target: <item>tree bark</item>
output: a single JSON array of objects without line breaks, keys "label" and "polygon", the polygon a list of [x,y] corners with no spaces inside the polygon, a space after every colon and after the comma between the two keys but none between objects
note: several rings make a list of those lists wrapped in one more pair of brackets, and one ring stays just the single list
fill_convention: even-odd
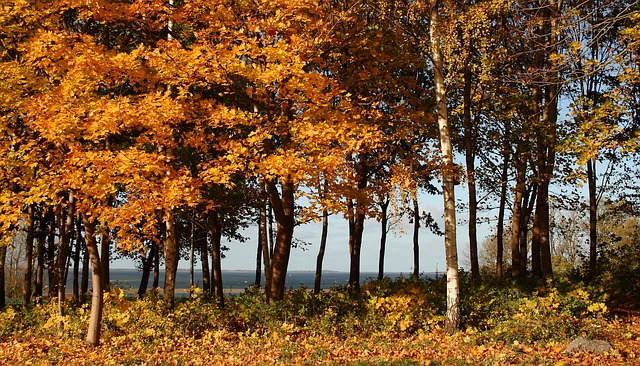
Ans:
[{"label": "tree bark", "polygon": [[286,179],[280,184],[282,193],[279,192],[274,180],[266,180],[266,187],[270,202],[274,213],[276,224],[276,239],[271,262],[271,282],[269,286],[270,300],[274,300],[278,301],[283,299],[286,282],[287,272],[293,236],[295,220],[294,215],[294,197],[295,185],[291,180]]},{"label": "tree bark", "polygon": [[110,286],[110,242],[111,242],[106,222],[103,222],[101,226],[100,241],[101,245],[100,247],[101,269],[103,272],[101,276],[102,282],[102,289],[107,290]]},{"label": "tree bark", "polygon": [[201,245],[200,249],[201,261],[202,269],[203,293],[207,294],[212,292],[211,284],[210,279],[209,256],[208,251],[208,241],[206,240],[206,236],[202,238],[202,235],[199,235]]},{"label": "tree bark", "polygon": [[531,243],[531,267],[532,275],[537,278],[542,278],[542,273],[540,243],[541,239],[540,238],[540,225],[539,210],[536,204],[536,210],[534,214]]},{"label": "tree bark", "polygon": [[[57,283],[58,296],[57,300],[58,306],[58,313],[61,318],[59,324],[59,330],[62,331],[64,327],[64,323],[62,319],[64,315],[64,303],[66,295],[66,285],[65,276],[67,264],[68,249],[69,249],[71,234],[73,228],[75,212],[75,197],[73,191],[69,191],[68,195],[66,216],[64,218],[64,224],[61,225],[62,231],[60,237],[57,261],[57,273],[58,285]],[[60,206],[59,215],[62,220],[63,211]]]},{"label": "tree bark", "polygon": [[83,267],[82,272],[80,289],[81,295],[84,299],[85,296],[88,292],[88,288],[89,266],[90,260],[89,256],[90,256],[85,244],[83,259]]},{"label": "tree bark", "polygon": [[554,278],[553,277],[550,242],[549,232],[550,228],[550,218],[549,211],[550,209],[548,201],[548,189],[549,187],[548,182],[544,184],[540,184],[538,191],[538,199],[536,203],[536,217],[535,228],[539,231],[540,245],[540,252],[542,276],[545,280]]},{"label": "tree bark", "polygon": [[[350,271],[348,283],[351,290],[355,291],[359,290],[360,270],[362,240],[364,229],[365,217],[365,210],[363,198],[357,197],[349,200],[348,206],[349,216],[349,239]],[[364,154],[360,154],[356,169],[357,169],[357,191],[362,192],[367,188],[367,168]]]},{"label": "tree bark", "polygon": [[51,299],[55,298],[57,294],[58,276],[58,272],[56,268],[56,263],[55,259],[56,251],[55,239],[56,223],[56,218],[55,214],[51,208],[47,214],[49,225],[48,224],[47,243],[47,259],[48,285],[48,297]]},{"label": "tree bark", "polygon": [[417,278],[419,275],[419,240],[420,218],[419,205],[418,201],[417,192],[417,187],[414,187],[412,192],[413,214],[414,219],[413,226],[413,276]]},{"label": "tree bark", "polygon": [[521,205],[521,212],[519,217],[520,223],[519,227],[520,229],[518,239],[519,245],[520,269],[523,276],[526,276],[527,272],[528,262],[528,244],[527,240],[529,219],[527,208],[530,200],[531,194],[532,193],[530,189],[526,188],[523,195]]},{"label": "tree bark", "polygon": [[475,177],[475,135],[471,117],[471,70],[467,62],[464,68],[463,113],[464,136],[465,154],[468,194],[469,213],[468,220],[468,231],[470,256],[471,274],[471,280],[473,285],[477,285],[481,282],[478,257],[477,222],[477,199]]},{"label": "tree bark", "polygon": [[221,264],[221,249],[222,229],[219,214],[214,211],[209,214],[209,225],[212,247],[212,281],[211,281],[215,296],[219,302],[220,307],[224,308],[224,295]]},{"label": "tree bark", "polygon": [[159,249],[155,251],[155,254],[153,260],[153,270],[154,268],[153,276],[153,280],[152,289],[155,289],[154,290],[159,288],[160,270],[160,251]]},{"label": "tree bark", "polygon": [[271,249],[270,248],[269,232],[267,227],[268,223],[267,212],[267,204],[266,199],[267,195],[264,183],[261,183],[260,192],[259,228],[259,237],[264,267],[266,301],[270,303],[270,298],[271,294],[270,291],[272,279]]},{"label": "tree bark", "polygon": [[190,246],[189,251],[190,256],[189,257],[189,284],[190,288],[189,291],[191,297],[193,295],[192,290],[195,285],[195,267],[194,269],[195,263],[194,230],[194,218],[192,217],[190,234],[189,241]]},{"label": "tree bark", "polygon": [[543,117],[549,128],[546,158],[544,187],[538,187],[539,191],[543,189],[546,200],[546,220],[544,233],[541,244],[541,254],[543,278],[547,280],[553,279],[553,273],[550,234],[549,209],[549,185],[553,175],[555,166],[555,156],[557,145],[558,91],[559,86],[558,63],[554,57],[557,53],[559,28],[559,24],[558,16],[562,1],[558,0],[549,0],[549,25],[550,29],[549,34],[551,38],[550,42],[551,48],[549,52],[548,61],[551,71],[550,82],[547,88],[545,96],[546,100]]},{"label": "tree bark", "polygon": [[512,226],[510,243],[511,249],[512,275],[513,278],[519,278],[523,275],[520,252],[520,245],[519,245],[522,220],[521,221],[522,209],[522,198],[524,194],[526,174],[526,157],[519,147],[518,149],[519,156],[515,164],[516,164],[516,172],[517,170],[515,193],[513,203]]},{"label": "tree bark", "polygon": [[321,289],[321,282],[322,274],[323,262],[326,246],[328,231],[328,211],[325,209],[323,209],[322,216],[322,228],[320,244],[316,262],[316,266],[314,282],[314,294],[319,294]]},{"label": "tree bark", "polygon": [[80,234],[82,230],[82,224],[79,213],[76,218],[75,241],[73,261],[73,275],[72,279],[73,287],[73,298],[76,303],[80,303],[81,299],[80,294],[80,274],[79,270],[80,264],[80,253],[82,250],[82,235]]},{"label": "tree bark", "polygon": [[[528,257],[529,250],[528,249],[528,241],[529,225],[536,201],[537,191],[537,183],[533,182],[530,186],[526,188],[521,208],[520,222],[519,245],[521,269],[523,275],[527,273]],[[538,258],[538,264],[539,262],[539,256]]]},{"label": "tree bark", "polygon": [[350,266],[350,271],[348,283],[349,287],[354,291],[359,290],[360,264],[362,237],[364,229],[365,214],[357,212],[358,203],[354,204],[350,201],[349,206],[350,215],[349,220],[349,244]]},{"label": "tree bark", "polygon": [[[507,197],[508,167],[509,169],[510,156],[508,148],[508,140],[505,135],[505,148],[503,154],[503,164],[501,176],[501,184],[499,208],[496,235],[496,274],[498,281],[502,281],[503,277],[504,251],[504,221]],[[510,127],[506,126],[505,131],[510,131]]]},{"label": "tree bark", "polygon": [[595,274],[597,262],[597,208],[598,202],[597,198],[596,181],[597,177],[596,172],[595,159],[590,159],[587,163],[588,191],[589,199],[589,276],[593,276]]},{"label": "tree bark", "polygon": [[389,199],[387,194],[380,203],[381,215],[381,232],[380,247],[378,269],[378,280],[382,280],[384,277],[384,269],[386,249],[386,244],[388,228],[388,213]]},{"label": "tree bark", "polygon": [[561,3],[554,0],[548,0],[541,8],[541,16],[538,36],[546,41],[546,47],[536,52],[535,59],[536,65],[540,71],[544,71],[544,92],[538,91],[540,95],[537,100],[541,114],[540,122],[541,127],[537,135],[537,148],[538,186],[532,243],[532,255],[537,255],[538,251],[534,251],[534,244],[539,248],[541,277],[545,280],[552,279],[553,275],[551,256],[550,229],[549,185],[554,171],[557,127],[558,67],[552,56],[557,52],[557,12]]},{"label": "tree bark", "polygon": [[541,177],[538,187],[536,202],[536,214],[534,220],[534,234],[537,236],[540,250],[541,272],[542,278],[546,280],[553,278],[550,236],[550,217],[549,194],[549,184],[554,171],[556,141],[555,141],[557,110],[556,92],[557,86],[551,84],[548,88],[543,116],[548,132],[543,138],[539,133],[539,146],[538,150],[539,154],[539,170]]},{"label": "tree bark", "polygon": [[261,286],[262,278],[262,243],[261,230],[259,226],[258,228],[258,236],[256,252],[256,262],[254,282],[254,286],[259,287]]},{"label": "tree bark", "polygon": [[33,205],[28,205],[28,221],[26,241],[25,260],[23,294],[22,303],[24,308],[31,302],[32,290],[33,266],[33,245],[35,234],[35,217]]},{"label": "tree bark", "polygon": [[33,296],[39,301],[43,297],[44,275],[44,271],[46,259],[45,260],[46,244],[46,225],[45,218],[42,216],[39,217],[38,229],[37,258],[37,264],[35,278],[35,283]]},{"label": "tree bark", "polygon": [[443,165],[442,173],[443,179],[445,242],[447,285],[447,309],[445,319],[445,331],[451,334],[460,328],[460,310],[458,264],[456,236],[456,220],[455,197],[454,191],[457,173],[453,161],[453,155],[448,117],[446,90],[444,74],[444,66],[440,41],[440,20],[437,0],[430,0],[430,45],[431,57],[433,65],[436,97],[436,106]]},{"label": "tree bark", "polygon": [[5,278],[5,270],[6,260],[7,246],[0,246],[0,310],[4,309],[6,305],[6,299]]},{"label": "tree bark", "polygon": [[175,287],[178,264],[178,241],[176,236],[175,217],[174,213],[169,209],[165,214],[164,222],[165,226],[164,255],[165,261],[165,275],[163,295],[164,297],[164,306],[166,311],[173,311],[175,304]]},{"label": "tree bark", "polygon": [[92,270],[92,297],[90,317],[85,344],[92,346],[98,346],[100,342],[101,324],[103,305],[102,271],[100,258],[95,236],[95,221],[91,221],[84,219],[85,233],[85,244],[90,258]]},{"label": "tree bark", "polygon": [[138,296],[142,297],[146,294],[153,264],[155,257],[155,255],[158,250],[157,244],[152,242],[149,250],[146,257],[143,258],[143,262],[142,275],[138,291]]}]

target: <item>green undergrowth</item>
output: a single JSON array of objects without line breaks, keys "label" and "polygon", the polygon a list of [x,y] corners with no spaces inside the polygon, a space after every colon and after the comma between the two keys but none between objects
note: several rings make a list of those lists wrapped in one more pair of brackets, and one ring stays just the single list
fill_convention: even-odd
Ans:
[{"label": "green undergrowth", "polygon": [[[284,300],[267,304],[263,289],[250,288],[243,294],[226,298],[223,309],[215,299],[201,296],[178,300],[173,312],[165,313],[161,296],[154,292],[142,299],[130,299],[118,288],[104,294],[105,306],[103,315],[102,340],[115,346],[133,342],[142,346],[179,335],[197,338],[215,331],[221,337],[242,338],[280,336],[294,338],[309,335],[323,335],[345,339],[353,337],[408,336],[442,327],[446,307],[445,296],[446,280],[420,277],[389,279],[368,282],[362,285],[359,291],[353,291],[346,287],[335,287],[316,296],[304,288],[287,290]],[[493,284],[471,287],[465,273],[461,273],[462,283],[461,293],[462,325],[478,344],[498,342],[527,344],[563,341],[578,335],[595,336],[599,326],[607,317],[606,296],[600,289],[576,283],[558,281],[552,286],[540,286],[534,282]],[[9,306],[0,313],[0,338],[42,336],[58,337],[58,322],[64,321],[65,336],[78,339],[83,337],[88,325],[89,304],[65,304],[65,314],[61,319],[57,314],[57,304],[50,302],[23,309],[18,306]]]}]

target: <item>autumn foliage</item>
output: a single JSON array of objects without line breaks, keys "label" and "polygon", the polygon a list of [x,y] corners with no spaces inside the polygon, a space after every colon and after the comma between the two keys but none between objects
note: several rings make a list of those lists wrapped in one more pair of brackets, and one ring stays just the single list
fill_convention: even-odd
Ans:
[{"label": "autumn foliage", "polygon": [[[462,307],[465,329],[451,337],[444,332],[445,284],[442,280],[389,279],[363,284],[362,295],[354,296],[344,288],[336,288],[316,296],[304,289],[288,291],[283,301],[273,305],[266,304],[264,292],[253,288],[241,295],[228,298],[224,311],[211,299],[200,297],[179,302],[171,315],[164,315],[162,300],[153,295],[143,300],[129,300],[121,289],[104,293],[105,306],[103,343],[97,348],[84,347],[79,341],[88,320],[88,306],[71,306],[65,318],[66,330],[64,337],[57,337],[55,304],[43,304],[29,310],[8,309],[0,314],[0,361],[10,364],[37,362],[71,365],[84,362],[100,364],[153,363],[252,365],[276,363],[299,364],[379,364],[383,363],[424,364],[529,364],[533,363],[568,364],[632,364],[636,362],[640,336],[637,316],[612,316],[596,289],[571,286],[565,288],[546,290],[526,287],[468,289],[468,277],[463,276],[465,299]],[[584,353],[566,354],[563,347],[576,335],[609,339],[615,350],[605,355]]]},{"label": "autumn foliage", "polygon": [[[213,363],[216,357],[243,364],[250,349],[274,342],[266,356],[294,362],[313,362],[326,356],[338,363],[355,361],[369,352],[372,359],[454,362],[453,347],[441,336],[468,326],[456,339],[465,349],[462,362],[475,362],[488,353],[496,363],[528,362],[527,356],[574,362],[557,352],[558,343],[580,332],[579,320],[615,333],[628,326],[608,318],[598,294],[554,289],[554,259],[554,210],[577,210],[549,187],[583,179],[588,184],[589,270],[572,263],[573,275],[594,284],[606,250],[597,231],[604,187],[597,186],[599,164],[634,159],[638,151],[638,8],[634,2],[493,1],[426,1],[200,0],[66,1],[12,0],[0,4],[0,260],[18,233],[25,233],[24,323],[16,322],[13,308],[2,313],[1,335],[19,337],[0,352],[22,354],[21,363],[35,359],[42,349],[61,348],[50,360],[66,359],[80,329],[88,325],[87,345],[98,346],[103,322],[110,355],[119,347],[134,347],[121,354],[161,355],[157,360],[184,360],[179,352],[201,354],[203,363]],[[443,194],[447,283],[377,283],[359,287],[361,252],[365,221],[375,219],[387,223],[389,206],[415,223],[414,274],[419,274],[417,232],[422,221],[440,233],[430,213],[421,216],[417,200],[420,189]],[[349,288],[313,295],[303,291],[284,292],[296,226],[333,215],[348,220]],[[530,275],[542,287],[514,297],[495,289],[461,291],[458,254],[456,186],[465,179],[469,193],[469,251],[473,286],[481,286],[476,226],[480,209],[475,189],[500,203],[484,209],[497,212],[495,266],[499,282],[506,279],[505,245],[510,248],[509,275],[525,283]],[[221,278],[222,238],[242,239],[241,228],[259,225],[258,269],[264,266],[265,289],[225,300]],[[109,291],[109,257],[112,249],[143,260],[148,282],[151,264],[166,266],[161,311],[155,297],[129,302],[116,290]],[[175,303],[175,280],[180,251],[198,241],[208,289],[216,297]],[[66,280],[71,264],[78,271],[82,251],[85,270],[91,262],[94,290],[90,313],[81,298],[89,289],[74,288],[73,305],[66,301]],[[54,324],[59,335],[71,335],[66,346],[41,339]],[[31,310],[33,277],[35,299],[57,298],[57,314],[47,302]],[[633,188],[624,185],[612,200],[633,201]],[[86,348],[75,356],[101,364],[101,356]],[[148,321],[143,334],[128,333],[132,320]],[[350,343],[361,329],[379,343]],[[602,356],[613,362],[634,358],[633,351]],[[442,342],[445,356],[432,354],[425,345]],[[619,346],[623,351],[637,334],[633,328]],[[455,163],[464,149],[466,169]],[[313,343],[332,345],[305,353]],[[30,350],[24,348],[29,337],[38,338]],[[491,303],[504,301],[504,310],[495,310]],[[560,335],[548,334],[551,326],[559,326]],[[383,246],[378,277],[383,278]],[[44,293],[45,268],[48,276],[48,293]],[[215,343],[220,353],[205,353]],[[185,346],[173,347],[182,338]]]}]

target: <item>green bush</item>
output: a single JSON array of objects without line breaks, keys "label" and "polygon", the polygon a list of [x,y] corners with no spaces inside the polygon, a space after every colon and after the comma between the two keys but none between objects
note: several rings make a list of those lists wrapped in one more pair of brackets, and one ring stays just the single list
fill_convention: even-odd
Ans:
[{"label": "green bush", "polygon": [[572,285],[562,283],[557,287],[541,287],[529,294],[516,286],[502,287],[480,287],[476,289],[470,289],[470,295],[466,298],[463,316],[466,325],[477,328],[481,332],[481,339],[492,342],[499,341],[510,343],[517,341],[521,343],[545,342],[554,340],[559,341],[574,337],[589,325],[600,321],[607,311],[604,301],[606,297],[603,292],[595,288],[587,288],[580,284]]},{"label": "green bush", "polygon": [[[124,292],[116,288],[104,294],[103,331],[103,342],[115,346],[133,342],[144,347],[154,344],[159,339],[170,338],[178,334],[188,337],[200,338],[211,332],[223,333],[231,337],[249,335],[253,337],[273,336],[294,337],[301,333],[343,337],[395,336],[421,332],[442,326],[445,312],[446,279],[402,278],[366,282],[357,293],[345,286],[336,287],[316,295],[303,288],[287,291],[283,300],[267,304],[264,290],[252,287],[241,295],[226,297],[224,310],[215,299],[203,297],[177,300],[174,312],[166,313],[162,297],[153,294],[142,299],[129,299],[124,296]],[[535,281],[513,282],[497,285],[485,280],[485,285],[472,288],[467,273],[461,273],[461,305],[463,326],[477,330],[478,340],[482,342],[528,343],[565,340],[593,328],[607,314],[603,290],[557,279],[554,287],[536,286]],[[27,309],[9,307],[0,313],[0,338],[5,338],[28,329],[35,335],[46,336],[58,335],[59,320],[64,322],[66,336],[81,339],[86,332],[89,316],[89,304],[76,305],[70,302],[65,305],[65,317],[59,318],[56,302],[49,302]]]}]

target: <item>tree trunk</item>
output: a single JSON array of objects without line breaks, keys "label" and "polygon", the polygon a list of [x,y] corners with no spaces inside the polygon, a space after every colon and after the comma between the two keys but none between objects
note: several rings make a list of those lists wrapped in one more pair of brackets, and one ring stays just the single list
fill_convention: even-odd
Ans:
[{"label": "tree trunk", "polygon": [[281,183],[281,193],[279,192],[275,182],[272,180],[266,180],[267,191],[274,214],[277,228],[275,245],[271,259],[271,282],[269,286],[269,299],[278,301],[283,299],[286,282],[287,272],[293,236],[295,220],[294,215],[294,195],[295,185],[291,180],[287,179]]},{"label": "tree trunk", "polygon": [[[536,141],[537,146],[536,157],[537,181],[541,183],[544,179],[545,153],[544,136],[546,133],[546,126],[544,126],[541,116],[544,102],[543,97],[542,86],[539,84],[534,86],[532,94],[535,107],[533,115],[538,120],[534,121],[534,125],[538,125],[542,124],[542,126],[537,128]],[[538,206],[536,202],[536,210],[534,215],[531,239],[531,270],[534,277],[539,278],[542,276],[541,261],[540,254],[541,230],[539,220],[540,220]],[[540,49],[534,53],[533,62],[533,66],[539,70],[543,70],[544,50]],[[537,200],[540,200],[541,196],[537,195]],[[539,37],[545,37],[543,32]],[[546,202],[546,196],[542,199]],[[535,32],[540,33],[539,29]]]},{"label": "tree trunk", "polygon": [[82,224],[79,213],[76,218],[75,241],[73,263],[73,276],[72,280],[73,286],[73,298],[76,303],[80,303],[81,298],[80,295],[80,285],[79,280],[80,275],[79,271],[80,263],[80,253],[82,250],[82,235],[80,234],[82,229]]},{"label": "tree trunk", "polygon": [[274,228],[274,220],[273,209],[271,205],[270,201],[267,201],[267,216],[268,236],[267,238],[270,258],[273,258],[274,253],[276,236]]},{"label": "tree trunk", "polygon": [[541,244],[541,253],[543,278],[548,280],[553,278],[552,258],[551,253],[550,233],[549,210],[549,185],[553,175],[555,166],[555,154],[557,146],[557,132],[558,100],[559,68],[557,59],[553,57],[557,54],[559,27],[559,23],[558,16],[562,2],[559,0],[549,0],[549,22],[551,41],[550,40],[551,49],[549,53],[548,60],[551,70],[550,84],[548,85],[545,97],[546,101],[543,117],[549,128],[548,140],[545,169],[545,179],[544,192],[547,199],[546,203],[547,207],[545,235]]},{"label": "tree trunk", "polygon": [[56,220],[55,213],[51,210],[47,215],[49,224],[48,228],[47,247],[47,261],[48,283],[48,297],[51,299],[55,298],[57,294],[58,276],[58,272],[56,268],[55,256],[56,254],[55,235],[56,227]]},{"label": "tree trunk", "polygon": [[388,230],[388,214],[389,198],[387,194],[386,194],[380,203],[381,215],[381,232],[380,247],[378,269],[378,280],[382,280],[384,277],[384,269],[386,249],[386,242]]},{"label": "tree trunk", "polygon": [[152,242],[149,250],[146,257],[143,258],[143,262],[142,275],[138,291],[138,296],[142,297],[146,294],[153,264],[155,257],[155,255],[158,250],[158,245]]},{"label": "tree trunk", "polygon": [[534,244],[539,247],[540,259],[540,272],[543,279],[547,280],[553,278],[553,272],[551,258],[549,196],[549,185],[554,171],[557,127],[557,120],[558,108],[557,104],[558,90],[558,68],[553,56],[557,51],[557,13],[561,2],[554,3],[555,0],[550,0],[541,7],[540,27],[537,35],[546,41],[546,48],[536,51],[535,62],[540,71],[546,72],[543,81],[545,86],[544,93],[538,91],[540,95],[537,102],[542,113],[540,121],[541,127],[537,135],[537,145],[538,189],[536,201],[536,209],[532,242],[532,256],[534,249]]},{"label": "tree trunk", "polygon": [[46,224],[45,219],[42,215],[39,219],[38,229],[37,258],[37,264],[35,278],[35,283],[33,296],[39,301],[43,297],[44,276],[46,244]]},{"label": "tree trunk", "polygon": [[178,241],[176,236],[175,217],[174,213],[170,210],[166,212],[166,215],[164,220],[165,226],[164,254],[165,262],[165,275],[163,295],[164,297],[164,306],[166,311],[173,311],[175,303],[175,287],[179,256],[178,247]]},{"label": "tree trunk", "polygon": [[353,203],[350,203],[349,211],[351,212],[351,216],[349,218],[349,243],[350,265],[350,273],[348,283],[349,287],[354,291],[359,290],[360,267],[361,248],[365,217],[364,213],[358,213],[358,203],[355,204],[355,209]]},{"label": "tree trunk", "polygon": [[328,231],[328,211],[325,209],[323,209],[322,216],[322,228],[320,244],[316,262],[316,266],[314,282],[314,294],[319,294],[321,289],[321,280],[322,274],[323,262],[326,246]]},{"label": "tree trunk", "polygon": [[520,149],[518,148],[519,157],[515,163],[517,172],[514,199],[513,203],[512,226],[510,243],[511,249],[512,275],[513,278],[520,278],[523,274],[521,262],[520,249],[519,243],[522,220],[521,221],[522,209],[522,199],[526,185],[526,157]]},{"label": "tree trunk", "polygon": [[[505,135],[505,147],[503,155],[503,164],[501,176],[501,187],[496,236],[496,274],[498,281],[502,281],[503,277],[504,249],[504,219],[507,199],[508,175],[508,171],[510,159],[510,155],[508,151],[508,141]],[[510,127],[506,127],[504,131],[510,131]]]},{"label": "tree trunk", "polygon": [[430,0],[430,49],[433,66],[436,97],[436,106],[440,140],[443,162],[442,174],[443,178],[444,211],[445,231],[445,247],[447,282],[447,308],[445,320],[445,331],[450,334],[454,333],[460,327],[460,311],[458,265],[456,234],[456,220],[455,197],[454,191],[457,172],[454,165],[447,106],[446,89],[444,74],[444,67],[439,35],[440,29],[440,20],[438,12],[438,0]]},{"label": "tree trunk", "polygon": [[[348,284],[352,291],[359,291],[360,269],[362,240],[364,229],[365,217],[365,210],[363,198],[359,197],[350,200],[348,204],[349,216],[349,243],[350,265],[350,272]],[[367,186],[367,168],[364,154],[360,154],[357,164],[357,192],[364,192]]]},{"label": "tree trunk", "polygon": [[110,242],[111,242],[106,222],[103,222],[102,225],[100,237],[100,241],[101,245],[100,249],[101,267],[102,272],[101,278],[103,282],[102,285],[102,289],[105,290],[109,289],[110,285]]},{"label": "tree trunk", "polygon": [[220,307],[224,308],[224,295],[221,264],[221,249],[222,229],[219,214],[214,211],[210,213],[209,220],[210,221],[209,225],[212,247],[212,281],[211,281],[215,296],[219,302]]},{"label": "tree trunk", "polygon": [[[73,228],[75,212],[75,197],[73,191],[69,191],[67,205],[67,209],[64,224],[60,226],[63,229],[60,236],[58,255],[57,260],[58,278],[58,283],[57,287],[58,293],[58,313],[61,318],[59,322],[59,330],[62,331],[64,327],[64,323],[62,319],[64,315],[64,303],[66,295],[66,285],[65,276],[67,264],[68,249],[69,249],[71,234]],[[63,211],[60,206],[58,214],[62,220]]]},{"label": "tree trunk", "polygon": [[88,284],[89,270],[90,256],[85,243],[83,259],[83,264],[81,280],[80,290],[82,298],[84,299],[86,294],[88,293]]},{"label": "tree trunk", "polygon": [[6,260],[7,246],[0,246],[0,310],[4,309],[6,305],[6,300],[5,279],[5,268]]},{"label": "tree trunk", "polygon": [[160,270],[160,249],[156,250],[155,255],[153,259],[153,270],[154,268],[153,276],[153,280],[152,289],[155,289],[154,290],[159,288]]},{"label": "tree trunk", "polygon": [[413,226],[413,276],[417,278],[419,275],[419,239],[420,217],[419,206],[417,194],[417,187],[414,187],[414,189],[412,192],[413,214],[414,219]]},{"label": "tree trunk", "polygon": [[262,272],[262,243],[261,230],[259,226],[258,231],[258,236],[256,252],[256,262],[254,282],[254,286],[259,287],[261,286]]},{"label": "tree trunk", "polygon": [[471,71],[467,61],[464,70],[463,111],[464,136],[465,156],[468,192],[469,216],[468,229],[471,272],[471,280],[473,285],[477,285],[481,282],[478,257],[477,222],[477,201],[475,177],[475,133],[472,125],[471,112]]},{"label": "tree trunk", "polygon": [[538,157],[539,173],[541,177],[538,184],[538,189],[536,201],[536,214],[534,220],[534,235],[537,239],[540,251],[540,266],[542,278],[546,280],[553,278],[550,236],[550,217],[549,194],[549,185],[554,171],[556,141],[555,141],[557,113],[556,86],[552,83],[548,88],[546,95],[546,103],[543,114],[543,120],[548,132],[538,134]]},{"label": "tree trunk", "polygon": [[540,246],[540,253],[542,276],[543,279],[551,279],[553,276],[551,256],[550,241],[549,233],[550,229],[550,221],[548,197],[548,189],[549,187],[548,182],[539,185],[538,194],[538,200],[536,203],[536,216],[535,229],[539,230]]},{"label": "tree trunk", "polygon": [[531,239],[531,267],[532,275],[537,278],[542,278],[542,273],[541,260],[540,243],[539,214],[538,208],[536,206],[536,210],[534,215],[532,232]]},{"label": "tree trunk", "polygon": [[101,268],[101,262],[95,236],[95,221],[91,221],[84,219],[85,233],[85,244],[90,258],[92,269],[92,299],[89,323],[85,344],[92,346],[98,346],[100,342],[101,324],[103,305],[102,271]]},{"label": "tree trunk", "polygon": [[597,256],[597,206],[598,204],[597,199],[596,182],[597,176],[596,172],[595,159],[589,159],[587,163],[588,191],[589,199],[589,276],[593,276],[596,270]]},{"label": "tree trunk", "polygon": [[[519,244],[521,270],[523,275],[527,273],[528,255],[528,242],[529,224],[536,200],[537,190],[537,184],[534,182],[526,189],[521,207],[520,223]],[[539,262],[539,256],[538,258],[538,264]]]},{"label": "tree trunk", "polygon": [[527,209],[530,199],[532,191],[528,188],[526,188],[522,198],[520,218],[520,228],[518,241],[519,243],[519,247],[520,267],[522,275],[526,276],[527,272],[528,262],[528,244],[527,239],[529,218]]},{"label": "tree trunk", "polygon": [[194,267],[195,257],[195,245],[194,238],[195,232],[194,234],[195,228],[195,212],[193,212],[191,218],[191,227],[190,236],[189,241],[190,239],[190,243],[189,272],[189,285],[190,287],[189,292],[190,296],[193,296],[193,288],[195,285],[195,271]]},{"label": "tree trunk", "polygon": [[268,223],[267,212],[266,192],[264,183],[261,183],[260,194],[259,226],[259,246],[260,244],[263,258],[265,282],[265,293],[267,302],[270,302],[270,290],[272,278],[271,273],[272,273],[271,256],[272,252],[270,248],[269,232],[267,227]]},{"label": "tree trunk", "polygon": [[200,247],[201,261],[202,269],[203,293],[207,294],[212,292],[211,284],[210,279],[209,258],[208,249],[208,242],[206,236],[204,238],[200,233],[199,238],[201,244]]},{"label": "tree trunk", "polygon": [[32,292],[33,264],[33,248],[35,225],[34,205],[28,205],[28,223],[26,241],[24,277],[23,296],[22,300],[23,308],[30,304],[31,300]]}]

